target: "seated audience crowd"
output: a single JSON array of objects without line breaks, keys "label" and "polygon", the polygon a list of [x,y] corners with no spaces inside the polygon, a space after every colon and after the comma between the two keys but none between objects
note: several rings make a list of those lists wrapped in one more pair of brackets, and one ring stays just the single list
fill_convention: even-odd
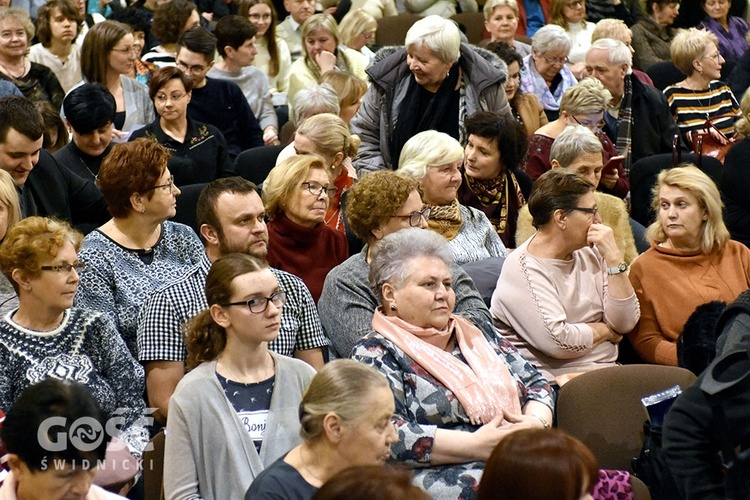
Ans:
[{"label": "seated audience crowd", "polygon": [[[749,453],[740,411],[750,398],[746,380],[750,301],[750,173],[745,152],[750,146],[750,36],[745,9],[726,0],[680,5],[680,0],[484,0],[199,0],[17,0],[0,4],[0,499],[148,498],[154,487],[166,498],[404,499],[632,498],[635,483],[627,470],[599,470],[607,462],[564,431],[565,392],[621,363],[659,364],[666,371],[688,364],[682,354],[698,321],[711,337],[698,353],[707,367],[666,416],[663,459],[684,498],[706,498],[741,487],[730,448]],[[102,430],[95,446],[81,446],[81,419]],[[158,471],[147,456],[164,462]]]}]

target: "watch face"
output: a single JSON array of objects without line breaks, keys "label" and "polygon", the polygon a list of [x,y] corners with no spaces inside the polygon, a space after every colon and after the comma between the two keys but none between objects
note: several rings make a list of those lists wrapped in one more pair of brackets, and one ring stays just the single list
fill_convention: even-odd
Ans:
[{"label": "watch face", "polygon": [[622,263],[618,268],[620,272],[624,272],[628,269],[628,265],[626,263]]}]

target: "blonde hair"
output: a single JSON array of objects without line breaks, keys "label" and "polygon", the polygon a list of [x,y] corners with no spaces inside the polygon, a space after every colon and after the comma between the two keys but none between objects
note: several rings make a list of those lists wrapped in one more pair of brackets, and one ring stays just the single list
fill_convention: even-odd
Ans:
[{"label": "blonde hair", "polygon": [[350,42],[352,39],[368,31],[377,31],[377,22],[374,17],[362,9],[356,9],[346,14],[339,25],[340,40],[342,44],[351,47]]},{"label": "blonde hair", "polygon": [[324,113],[312,116],[305,120],[296,132],[297,135],[302,135],[314,143],[319,152],[327,156],[333,157],[340,152],[344,154],[344,158],[350,158],[355,156],[361,141],[357,135],[350,135],[350,131],[346,124],[339,116],[329,113]]},{"label": "blonde hair", "polygon": [[483,12],[485,20],[489,20],[493,14],[495,9],[499,7],[508,6],[518,17],[518,5],[516,0],[489,0],[484,4]]},{"label": "blonde hair", "polygon": [[305,63],[315,78],[316,82],[320,82],[321,76],[320,69],[316,62],[310,58],[305,40],[312,34],[321,31],[328,31],[334,39],[337,49],[337,59],[336,66],[350,72],[351,65],[343,50],[339,48],[341,41],[339,29],[335,19],[330,14],[324,13],[321,14],[313,14],[303,23],[301,27],[302,47]]},{"label": "blonde hair", "polygon": [[628,35],[632,36],[632,32],[625,23],[625,22],[619,19],[611,19],[603,19],[598,22],[591,36],[591,42],[606,38],[618,40],[624,43],[623,39]]},{"label": "blonde hair", "polygon": [[611,94],[598,79],[590,78],[585,78],[575,85],[565,90],[560,102],[560,111],[566,111],[568,115],[583,114],[592,114],[604,112],[611,99]]},{"label": "blonde hair", "polygon": [[337,359],[326,364],[317,373],[304,393],[299,406],[300,434],[304,441],[309,442],[319,439],[324,435],[323,423],[325,416],[332,413],[338,415],[343,421],[355,421],[364,417],[370,409],[370,400],[369,396],[374,389],[391,389],[385,377],[371,366],[349,359]]},{"label": "blonde hair", "polygon": [[737,132],[746,137],[750,135],[750,120],[747,115],[750,115],[750,92],[746,91],[744,94],[740,103],[740,108],[742,113],[742,117],[735,123],[735,128]]},{"label": "blonde hair", "polygon": [[284,211],[283,206],[287,204],[295,192],[306,179],[312,169],[322,169],[330,179],[329,169],[326,169],[323,159],[317,155],[294,155],[281,162],[270,171],[263,185],[262,198],[268,217],[272,220]]},{"label": "blonde hair", "polygon": [[427,167],[445,165],[464,159],[464,149],[456,139],[447,134],[433,130],[428,130],[416,134],[405,143],[400,155],[398,173],[414,178],[420,181],[426,176]]},{"label": "blonde hair", "polygon": [[4,7],[0,9],[0,24],[7,19],[14,19],[22,26],[27,36],[27,51],[30,47],[35,33],[35,27],[27,11],[19,7]]},{"label": "blonde hair", "polygon": [[715,34],[710,32],[693,28],[680,30],[674,38],[670,47],[670,53],[672,61],[679,70],[689,77],[696,70],[693,66],[693,62],[701,58],[709,47],[712,44],[718,47],[718,40]]},{"label": "blonde hair", "polygon": [[11,176],[7,171],[0,169],[0,202],[4,203],[8,209],[8,230],[21,220],[21,214],[18,192],[15,184]]},{"label": "blonde hair", "polygon": [[327,83],[336,91],[340,108],[342,108],[359,103],[366,92],[367,88],[366,82],[357,76],[345,71],[334,68],[324,74],[321,78],[321,83]]},{"label": "blonde hair", "polygon": [[[723,206],[718,188],[712,179],[699,169],[692,165],[661,171],[652,192],[652,207],[655,213],[659,214],[659,195],[661,187],[670,186],[690,193],[697,198],[700,206],[705,210],[707,218],[703,226],[700,249],[705,255],[716,250],[721,250],[730,238],[730,234],[723,220],[722,211]],[[647,229],[646,236],[650,243],[664,243],[668,238],[658,217]]]}]

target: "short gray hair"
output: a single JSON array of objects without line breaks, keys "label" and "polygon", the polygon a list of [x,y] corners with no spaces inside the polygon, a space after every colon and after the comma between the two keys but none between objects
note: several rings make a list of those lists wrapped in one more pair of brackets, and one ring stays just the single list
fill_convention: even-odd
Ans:
[{"label": "short gray hair", "polygon": [[550,51],[555,51],[560,50],[569,53],[571,48],[571,40],[568,34],[560,25],[548,24],[539,29],[532,38],[532,50],[539,54],[544,54]]},{"label": "short gray hair", "polygon": [[416,134],[405,143],[400,155],[398,173],[414,178],[420,181],[424,178],[428,167],[450,164],[464,159],[464,149],[456,139],[447,134],[433,130],[428,130]]},{"label": "short gray hair", "polygon": [[596,49],[600,50],[604,50],[608,52],[608,59],[610,64],[620,65],[623,64],[627,64],[629,74],[632,70],[632,53],[630,50],[622,41],[609,38],[601,38],[592,43],[589,51]]},{"label": "short gray hair", "polygon": [[412,264],[415,259],[421,257],[436,257],[443,261],[450,270],[453,266],[453,257],[447,240],[439,234],[431,230],[416,228],[405,228],[386,236],[375,244],[371,256],[369,276],[370,287],[383,305],[382,285],[388,283],[396,288],[400,288],[413,270]]},{"label": "short gray hair", "polygon": [[601,142],[593,132],[586,127],[581,125],[567,127],[557,136],[552,145],[549,156],[550,160],[556,160],[562,168],[567,168],[578,158],[584,154],[588,154],[603,153],[603,148]]},{"label": "short gray hair", "polygon": [[430,15],[414,23],[405,36],[405,45],[407,50],[413,46],[424,46],[431,50],[434,55],[444,63],[454,63],[460,58],[461,34],[455,22],[437,15]]},{"label": "short gray hair", "polygon": [[323,83],[321,84],[311,84],[299,90],[295,96],[293,105],[295,125],[299,126],[303,120],[316,114],[325,113],[331,113],[337,115],[341,112],[337,93],[330,84]]}]

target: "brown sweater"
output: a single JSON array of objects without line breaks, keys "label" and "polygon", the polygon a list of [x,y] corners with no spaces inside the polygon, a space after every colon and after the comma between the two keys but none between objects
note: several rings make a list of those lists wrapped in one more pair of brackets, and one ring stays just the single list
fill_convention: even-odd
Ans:
[{"label": "brown sweater", "polygon": [[641,317],[637,326],[629,335],[629,339],[640,356],[649,363],[677,366],[676,341],[689,317],[699,305],[717,300],[729,303],[750,286],[750,249],[731,239],[722,250],[709,254],[684,252],[655,245],[636,259],[631,268],[629,276],[640,303]]}]

